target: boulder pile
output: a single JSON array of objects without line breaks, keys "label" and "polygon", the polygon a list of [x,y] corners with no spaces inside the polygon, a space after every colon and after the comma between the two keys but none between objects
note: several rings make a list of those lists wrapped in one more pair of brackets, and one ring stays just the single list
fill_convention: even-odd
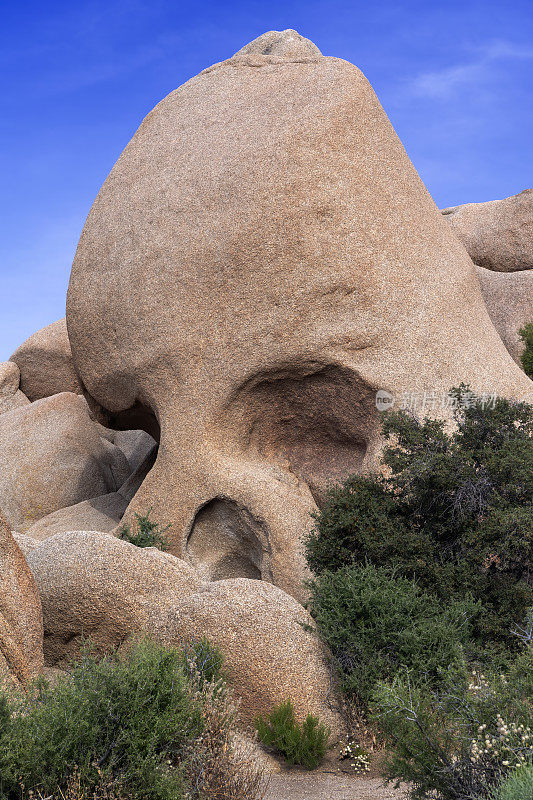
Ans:
[{"label": "boulder pile", "polygon": [[[316,46],[293,31],[267,32],[227,60],[205,70],[169,95],[147,116],[113,168],[89,212],[72,267],[65,318],[32,335],[0,368],[0,539],[3,581],[0,591],[0,667],[22,685],[46,666],[64,668],[87,636],[102,653],[142,631],[172,646],[207,637],[224,652],[229,676],[241,699],[244,723],[290,696],[301,719],[310,710],[340,732],[327,657],[304,610],[306,569],[301,540],[329,483],[378,465],[381,445],[376,394],[381,390],[394,401],[407,393],[443,396],[462,380],[478,392],[532,399],[533,384],[520,368],[520,327],[533,319],[533,191],[502,201],[464,206],[439,212],[417,174],[368,82],[353,64],[322,55]],[[121,527],[148,515],[168,529],[169,553],[140,548],[117,537]]]}]

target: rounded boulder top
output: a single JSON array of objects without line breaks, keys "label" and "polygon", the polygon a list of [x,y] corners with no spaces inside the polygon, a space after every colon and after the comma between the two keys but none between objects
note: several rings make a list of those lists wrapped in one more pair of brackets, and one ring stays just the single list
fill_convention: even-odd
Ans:
[{"label": "rounded boulder top", "polygon": [[234,54],[233,58],[252,55],[274,56],[291,60],[296,60],[322,56],[321,52],[315,44],[292,29],[287,29],[283,31],[272,31],[266,32],[249,43]]}]

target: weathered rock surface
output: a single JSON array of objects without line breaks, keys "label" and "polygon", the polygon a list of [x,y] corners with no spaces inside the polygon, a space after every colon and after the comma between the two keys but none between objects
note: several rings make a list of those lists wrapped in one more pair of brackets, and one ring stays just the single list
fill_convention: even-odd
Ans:
[{"label": "weathered rock surface", "polygon": [[143,461],[137,469],[117,491],[96,497],[56,511],[40,519],[27,529],[27,534],[38,540],[42,540],[56,534],[78,530],[89,530],[109,533],[118,527],[128,505],[155,462],[155,443]]},{"label": "weathered rock surface", "polygon": [[298,602],[277,587],[263,581],[239,578],[208,583],[199,591],[176,602],[163,618],[162,626],[158,630],[158,637],[168,645],[197,640],[204,635],[224,653],[230,682],[242,700],[240,711],[242,719],[251,723],[258,714],[269,710],[290,696],[301,721],[310,712],[318,716],[338,734],[342,731],[339,716],[331,708],[335,699],[326,655],[314,634],[303,629],[303,625],[313,625],[310,616]]},{"label": "weathered rock surface", "polygon": [[474,263],[487,269],[499,272],[512,272],[533,269],[533,189],[528,189],[518,194],[505,199],[481,203],[472,203],[444,209],[442,213],[459,239],[463,243]]},{"label": "weathered rock surface", "polygon": [[104,533],[77,531],[48,537],[38,548],[30,551],[27,557],[40,593],[43,609],[45,638],[44,645],[47,666],[63,666],[69,658],[78,652],[82,637],[90,637],[100,652],[119,646],[129,635],[143,631],[152,632],[162,614],[183,595],[191,594],[199,588],[200,580],[192,568],[184,562],[152,548],[140,548]]},{"label": "weathered rock surface", "polygon": [[533,270],[523,271],[512,273],[499,273],[478,266],[477,270],[483,296],[492,321],[507,349],[517,363],[521,363],[520,358],[524,348],[524,344],[519,335],[520,328],[533,321]]},{"label": "weathered rock surface", "polygon": [[291,695],[301,717],[309,711],[318,713],[339,733],[339,717],[329,709],[330,675],[325,655],[315,636],[303,630],[301,623],[312,623],[309,615],[294,599],[270,584],[258,581],[241,579],[204,584],[186,562],[152,548],[141,549],[103,533],[77,531],[50,537],[38,547],[29,546],[27,557],[42,598],[45,631],[44,648],[47,666],[61,667],[78,651],[82,637],[90,637],[100,652],[119,646],[132,634],[144,632],[170,646],[179,646],[207,635],[224,653],[231,683],[242,700],[242,718],[249,722],[256,713],[270,711],[272,706]]},{"label": "weathered rock surface", "polygon": [[83,398],[70,392],[51,396],[0,415],[0,504],[12,529],[24,532],[36,521],[57,510],[117,490],[130,475],[130,467],[123,452],[100,435],[98,429],[89,416],[87,405]]},{"label": "weathered rock surface", "polygon": [[172,551],[178,556],[206,559],[207,569],[219,578],[236,577],[235,552],[241,552],[240,576],[261,576],[300,598],[305,566],[300,540],[326,483],[375,464],[380,445],[374,392],[381,387],[397,397],[405,393],[445,392],[462,380],[478,391],[525,397],[532,385],[509,356],[488,316],[473,263],[425,189],[366,79],[351,63],[325,56],[293,31],[267,33],[228,60],[204,71],[170,94],[146,117],[104,184],[87,219],[73,265],[67,301],[67,323],[75,366],[89,394],[110,414],[110,425],[123,428],[125,416],[150,432],[159,421],[161,445],[156,463],[126,513],[156,508],[161,524],[172,523]]},{"label": "weathered rock surface", "polygon": [[311,41],[292,29],[287,29],[283,31],[270,31],[263,34],[244,46],[234,55],[232,60],[242,56],[257,55],[274,57],[291,60],[298,62],[307,59],[315,59],[322,56],[321,52],[317,46]]},{"label": "weathered rock surface", "polygon": [[15,540],[2,513],[0,514],[0,682],[7,680],[24,685],[41,672],[44,664],[43,655],[43,624],[41,603],[34,579],[23,554]]},{"label": "weathered rock surface", "polygon": [[34,549],[40,546],[41,542],[38,540],[31,537],[26,534],[12,532],[14,540],[20,548],[24,556],[27,558],[27,555]]},{"label": "weathered rock surface", "polygon": [[40,541],[60,533],[79,530],[87,530],[108,533],[116,529],[120,522],[128,505],[128,501],[118,492],[113,492],[63,508],[49,514],[33,523],[27,530],[27,535]]},{"label": "weathered rock surface", "polygon": [[20,372],[18,366],[12,362],[9,361],[0,363],[0,414],[7,412],[20,407],[24,405],[28,405],[30,401],[19,388],[20,382]]},{"label": "weathered rock surface", "polygon": [[130,467],[131,473],[135,472],[151,454],[156,446],[155,440],[143,430],[126,430],[124,431],[112,431],[112,443],[122,451],[126,457]]},{"label": "weathered rock surface", "polygon": [[71,350],[67,332],[65,319],[63,318],[38,331],[26,340],[13,354],[10,359],[18,365],[21,375],[21,389],[31,401],[43,398],[64,392],[83,393],[73,365]]}]

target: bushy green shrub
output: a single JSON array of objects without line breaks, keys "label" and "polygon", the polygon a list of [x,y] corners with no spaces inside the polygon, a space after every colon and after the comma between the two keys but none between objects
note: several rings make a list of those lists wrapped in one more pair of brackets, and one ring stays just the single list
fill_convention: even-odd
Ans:
[{"label": "bushy green shrub", "polygon": [[379,684],[375,693],[374,706],[376,716],[391,745],[385,767],[387,778],[396,782],[405,781],[411,784],[411,797],[415,800],[467,800],[492,797],[495,791],[514,771],[530,764],[533,753],[532,707],[533,687],[533,649],[530,643],[517,657],[506,674],[483,675],[475,672],[465,686],[462,676],[452,671],[437,692],[431,692],[418,681],[418,675],[406,671],[398,674],[393,682]]},{"label": "bushy green shrub", "polygon": [[315,514],[315,529],[305,541],[307,561],[313,572],[318,576],[324,571],[332,572],[353,563],[363,563],[367,560],[378,565],[391,565],[399,551],[405,546],[410,553],[414,550],[412,541],[405,545],[411,533],[411,529],[396,499],[376,477],[355,475],[349,478],[341,485],[333,487],[328,491],[326,501],[320,512]]},{"label": "bushy green shrub", "polygon": [[471,620],[479,614],[479,605],[468,599],[454,600],[444,605],[434,596],[421,590],[414,581],[396,574],[394,569],[369,565],[355,565],[332,572],[324,572],[310,584],[311,594],[309,608],[323,639],[331,650],[342,676],[343,689],[350,695],[355,695],[364,702],[368,701],[377,681],[392,679],[400,668],[405,667],[415,670],[428,685],[436,685],[452,664],[458,669],[464,668],[463,645],[468,642],[471,632]]},{"label": "bushy green shrub", "polygon": [[524,326],[519,332],[520,336],[526,346],[521,356],[521,362],[524,370],[529,377],[533,379],[533,321]]},{"label": "bushy green shrub", "polygon": [[[206,664],[196,662],[197,650],[188,652],[186,673],[184,653],[168,650],[148,641],[133,642],[121,655],[114,653],[99,661],[87,651],[69,673],[52,688],[41,680],[24,696],[0,694],[0,798],[10,800],[19,799],[22,791],[58,797],[76,785],[81,796],[151,800],[250,800],[260,796],[261,775],[251,762],[242,765],[234,758],[231,734],[236,712],[224,683],[216,679],[208,681],[209,673],[218,673],[211,661],[207,670],[201,671]],[[205,642],[202,646],[204,654],[210,650]]]},{"label": "bushy green shrub", "polygon": [[119,530],[119,538],[141,548],[148,547],[154,547],[163,551],[168,551],[168,539],[166,534],[171,525],[162,528],[159,523],[155,522],[149,518],[152,510],[150,508],[144,516],[135,512],[136,524],[133,531],[129,525],[123,525]]},{"label": "bushy green shrub", "polygon": [[46,792],[52,793],[76,767],[84,784],[91,787],[100,781],[99,770],[130,797],[178,798],[183,795],[185,784],[181,753],[185,744],[200,733],[202,726],[200,708],[191,703],[185,676],[180,666],[180,654],[176,651],[167,651],[147,641],[133,644],[124,657],[110,656],[99,661],[86,652],[79,663],[73,667],[68,680],[61,680],[53,689],[42,682],[25,698],[14,704],[7,727],[3,731],[0,750],[0,768],[4,794],[15,797],[18,784],[23,784],[27,790],[39,786]]},{"label": "bushy green shrub", "polygon": [[255,725],[260,741],[266,746],[280,753],[289,765],[301,765],[308,769],[315,769],[325,756],[330,731],[314,716],[309,713],[301,726],[295,718],[293,703],[289,699],[273,709],[267,719],[260,716],[255,720]]},{"label": "bushy green shrub", "polygon": [[444,603],[470,595],[481,602],[484,611],[475,618],[473,633],[481,654],[489,647],[502,653],[515,649],[515,640],[510,631],[533,602],[533,585],[530,572],[533,554],[533,406],[500,398],[479,398],[462,385],[450,393],[456,404],[456,430],[448,431],[443,422],[429,419],[421,421],[404,411],[385,413],[382,432],[389,443],[383,454],[388,476],[357,476],[332,489],[322,510],[316,515],[315,528],[305,543],[308,564],[316,575],[351,565],[369,562],[377,566],[395,566],[400,574],[415,580]]}]

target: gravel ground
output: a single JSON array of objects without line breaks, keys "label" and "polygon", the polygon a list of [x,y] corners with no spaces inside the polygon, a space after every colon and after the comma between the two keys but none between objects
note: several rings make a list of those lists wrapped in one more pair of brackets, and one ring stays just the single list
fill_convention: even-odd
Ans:
[{"label": "gravel ground", "polygon": [[294,773],[289,774],[279,773],[271,776],[269,787],[264,800],[405,800],[406,794],[400,790],[385,786],[380,778],[372,778],[333,774],[323,772],[305,773]]}]

